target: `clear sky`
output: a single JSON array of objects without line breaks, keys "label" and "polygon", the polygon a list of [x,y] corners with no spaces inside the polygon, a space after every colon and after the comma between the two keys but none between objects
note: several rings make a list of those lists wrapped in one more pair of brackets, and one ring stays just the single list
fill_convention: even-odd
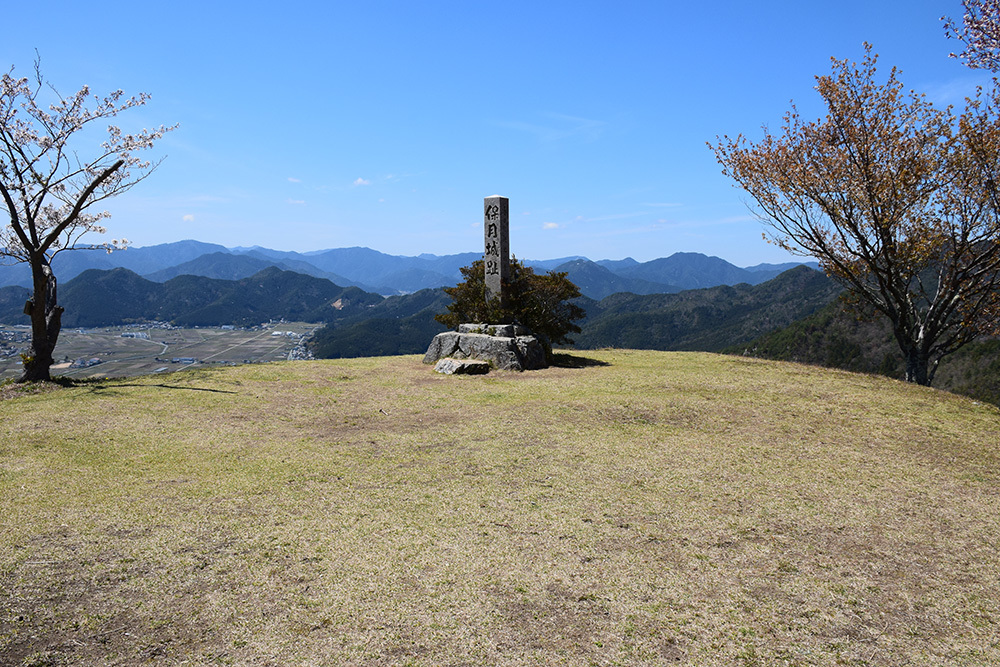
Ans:
[{"label": "clear sky", "polygon": [[37,48],[44,73],[67,95],[86,82],[95,91],[150,92],[151,103],[120,117],[122,129],[180,123],[152,152],[167,159],[151,177],[110,204],[109,237],[126,237],[137,247],[185,239],[302,251],[362,245],[399,256],[482,251],[482,198],[497,193],[511,198],[511,253],[527,260],[581,255],[594,259],[652,259],[685,250],[715,255],[741,266],[789,260],[789,256],[761,239],[762,225],[748,213],[745,196],[725,178],[706,144],[720,134],[760,136],[762,124],[776,129],[793,99],[807,119],[822,115],[813,77],[830,72],[830,57],[860,60],[865,40],[873,44],[883,67],[898,66],[903,82],[940,104],[959,103],[988,77],[947,56],[957,43],[945,39],[940,16],[962,14],[959,0],[756,0],[705,2],[638,1],[424,2],[212,2],[47,2],[5,5],[0,63],[28,75]]}]

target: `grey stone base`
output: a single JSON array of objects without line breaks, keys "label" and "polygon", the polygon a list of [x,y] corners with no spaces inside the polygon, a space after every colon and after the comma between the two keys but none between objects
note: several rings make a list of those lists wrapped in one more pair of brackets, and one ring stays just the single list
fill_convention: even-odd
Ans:
[{"label": "grey stone base", "polygon": [[438,361],[434,370],[439,373],[451,375],[452,374],[484,374],[488,373],[490,368],[488,362],[468,359],[459,360],[447,357]]},{"label": "grey stone base", "polygon": [[491,367],[503,370],[533,370],[547,367],[545,352],[541,342],[525,328],[517,325],[461,324],[458,332],[449,331],[436,335],[429,347],[423,361],[427,364],[434,364],[445,358],[460,360],[470,359],[487,362]]},{"label": "grey stone base", "polygon": [[524,326],[512,324],[501,325],[495,324],[472,324],[459,324],[458,333],[465,334],[469,333],[486,334],[492,336],[505,337],[529,336],[533,334]]}]

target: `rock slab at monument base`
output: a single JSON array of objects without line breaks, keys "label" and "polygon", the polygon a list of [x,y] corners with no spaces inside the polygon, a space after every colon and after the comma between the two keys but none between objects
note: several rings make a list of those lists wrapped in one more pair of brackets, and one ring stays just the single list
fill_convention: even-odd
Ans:
[{"label": "rock slab at monument base", "polygon": [[448,357],[439,360],[435,366],[435,371],[439,373],[451,375],[454,374],[486,374],[489,370],[489,363],[485,361],[473,360],[469,359],[459,360]]},{"label": "rock slab at monument base", "polygon": [[427,364],[434,364],[445,357],[459,360],[468,359],[488,362],[491,367],[503,370],[515,370],[519,371],[546,368],[547,364],[544,347],[537,337],[531,334],[523,327],[512,325],[496,325],[462,324],[458,332],[450,331],[436,335],[429,346],[423,361]]}]

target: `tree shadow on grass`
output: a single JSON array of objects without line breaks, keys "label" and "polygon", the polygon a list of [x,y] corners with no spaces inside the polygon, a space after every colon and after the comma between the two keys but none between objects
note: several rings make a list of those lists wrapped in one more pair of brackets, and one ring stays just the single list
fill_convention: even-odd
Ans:
[{"label": "tree shadow on grass", "polygon": [[[167,389],[195,391],[231,394],[235,394],[239,393],[235,391],[209,388],[199,387],[190,387],[162,384],[117,384],[113,385],[115,388],[120,387],[155,387]],[[97,387],[97,389],[103,389],[106,387]]]},{"label": "tree shadow on grass", "polygon": [[98,379],[74,379],[59,377],[52,381],[65,387],[81,387],[85,388],[89,387],[92,392],[100,392],[106,390],[122,387],[153,387],[166,389],[208,392],[214,393],[237,394],[236,391],[209,388],[172,385],[162,383],[152,384],[126,383],[119,383],[112,380]]},{"label": "tree shadow on grass", "polygon": [[612,365],[608,362],[586,357],[559,352],[553,354],[552,366],[562,368],[582,368],[608,366]]}]

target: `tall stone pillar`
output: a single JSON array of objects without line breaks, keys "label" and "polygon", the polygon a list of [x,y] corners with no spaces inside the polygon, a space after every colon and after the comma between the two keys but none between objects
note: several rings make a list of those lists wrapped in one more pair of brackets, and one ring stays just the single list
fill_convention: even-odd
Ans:
[{"label": "tall stone pillar", "polygon": [[502,286],[508,281],[510,272],[509,249],[509,199],[498,195],[484,198],[484,228],[485,250],[484,254],[486,297],[487,301],[496,298],[505,299]]}]

